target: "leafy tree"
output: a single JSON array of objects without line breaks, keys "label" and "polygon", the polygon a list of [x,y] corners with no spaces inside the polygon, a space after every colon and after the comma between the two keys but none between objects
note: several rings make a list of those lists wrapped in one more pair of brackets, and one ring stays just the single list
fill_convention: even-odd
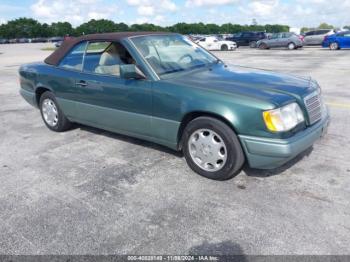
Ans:
[{"label": "leafy tree", "polygon": [[51,27],[51,32],[52,36],[59,36],[72,35],[74,31],[72,25],[68,22],[58,22],[56,23],[52,23],[50,27]]},{"label": "leafy tree", "polygon": [[165,31],[164,28],[161,27],[150,23],[145,23],[143,24],[134,24],[128,29],[131,31],[161,31]]},{"label": "leafy tree", "polygon": [[350,25],[346,25],[348,26],[344,26],[344,29],[350,30]]},{"label": "leafy tree", "polygon": [[231,33],[235,33],[245,31],[264,31],[273,33],[278,32],[289,31],[289,26],[283,25],[261,25],[254,23],[251,25],[243,25],[228,23],[222,25],[198,23],[178,23],[168,27],[164,27],[148,23],[140,24],[134,24],[130,26],[124,23],[116,23],[110,20],[102,19],[97,20],[93,19],[75,28],[68,22],[57,22],[50,25],[44,23],[42,24],[33,19],[25,18],[20,18],[8,22],[8,23],[0,25],[0,37],[9,38],[15,38],[26,37],[30,38],[39,37],[62,36],[67,35],[67,34],[76,36],[86,34],[110,32],[135,31],[167,31],[185,34],[208,34]]},{"label": "leafy tree", "polygon": [[334,26],[326,23],[321,23],[318,27],[318,29],[334,29]]}]

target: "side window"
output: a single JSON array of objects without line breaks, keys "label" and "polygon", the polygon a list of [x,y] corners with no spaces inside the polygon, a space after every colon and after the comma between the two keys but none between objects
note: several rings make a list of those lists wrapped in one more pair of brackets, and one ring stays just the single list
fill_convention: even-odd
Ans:
[{"label": "side window", "polygon": [[201,42],[205,42],[206,40],[206,38],[204,38],[200,39]]},{"label": "side window", "polygon": [[276,33],[275,33],[271,35],[270,39],[277,39],[278,38],[278,34]]},{"label": "side window", "polygon": [[309,36],[315,35],[314,34],[314,32],[316,31],[312,31],[308,32],[304,35]]},{"label": "side window", "polygon": [[87,42],[83,42],[79,44],[78,44],[63,58],[59,64],[59,67],[63,67],[64,68],[77,70],[81,71],[82,70],[82,66],[84,54],[86,48]]},{"label": "side window", "polygon": [[111,44],[111,42],[89,42],[87,47],[86,50],[84,61],[84,66],[83,71],[88,72],[94,72],[94,71],[99,64],[101,57],[103,53]]},{"label": "side window", "polygon": [[116,42],[96,42],[92,43],[89,43],[85,57],[84,62],[84,72],[88,72],[105,75],[111,75],[115,76],[120,77],[120,65],[127,64],[136,64],[135,60],[132,57],[125,47],[121,44]]},{"label": "side window", "polygon": [[350,37],[350,31],[349,33],[345,33],[344,36],[345,37]]}]

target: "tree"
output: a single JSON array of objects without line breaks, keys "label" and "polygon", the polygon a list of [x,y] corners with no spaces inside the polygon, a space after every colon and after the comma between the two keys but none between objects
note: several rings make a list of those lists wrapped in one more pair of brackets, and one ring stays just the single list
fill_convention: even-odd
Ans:
[{"label": "tree", "polygon": [[59,22],[55,23],[52,23],[51,26],[52,35],[55,36],[59,36],[72,35],[74,31],[72,25],[68,22]]},{"label": "tree", "polygon": [[326,23],[321,23],[318,27],[318,29],[334,29],[334,26]]},{"label": "tree", "polygon": [[75,29],[75,35],[91,34],[95,33],[99,33],[114,32],[115,30],[115,26],[114,22],[109,20],[103,19],[98,20],[92,19],[91,20],[87,22],[82,24]]},{"label": "tree", "polygon": [[[110,20],[102,19],[97,20],[93,19],[75,28],[68,22],[56,22],[49,25],[45,23],[42,24],[33,19],[27,18],[20,18],[8,22],[8,23],[0,25],[0,37],[9,38],[15,38],[26,37],[30,38],[39,37],[64,36],[68,34],[78,36],[78,35],[87,34],[111,32],[134,31],[167,31],[185,34],[208,34],[231,33],[236,33],[244,31],[264,31],[272,33],[287,31],[289,31],[289,26],[283,25],[258,25],[256,22],[251,25],[243,25],[227,23],[220,26],[212,23],[208,24],[200,23],[178,23],[171,26],[163,27],[149,23],[128,25],[124,23],[116,23]],[[330,25],[324,24],[325,27]]]},{"label": "tree", "polygon": [[350,30],[350,25],[346,26],[344,26],[344,29]]}]

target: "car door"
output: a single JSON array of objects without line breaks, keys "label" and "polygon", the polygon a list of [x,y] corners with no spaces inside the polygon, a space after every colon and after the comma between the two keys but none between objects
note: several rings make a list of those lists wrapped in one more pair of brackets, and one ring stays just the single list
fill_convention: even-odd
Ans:
[{"label": "car door", "polygon": [[289,33],[280,33],[279,38],[279,43],[278,41],[279,47],[285,47],[291,42],[292,42],[291,38],[291,34]]},{"label": "car door", "polygon": [[57,101],[64,113],[68,118],[74,121],[78,120],[78,113],[75,100],[77,95],[76,85],[76,81],[80,78],[80,74],[83,66],[84,53],[87,45],[86,41],[76,44],[61,61],[52,75],[50,81],[50,85],[53,89]]},{"label": "car door", "polygon": [[243,33],[242,38],[242,44],[245,45],[249,45],[249,44],[251,41],[253,37],[253,34],[248,32],[244,32],[246,33]]},{"label": "car door", "polygon": [[340,43],[339,43],[341,48],[350,48],[350,32],[347,32],[343,34],[344,35],[340,37],[341,39],[340,38]]},{"label": "car door", "polygon": [[208,45],[207,39],[204,37],[205,38],[201,38],[198,42],[199,45],[208,50],[209,46]]},{"label": "car door", "polygon": [[151,80],[145,79],[124,79],[120,77],[120,65],[128,63],[132,60],[136,63],[127,50],[121,43],[95,42],[89,42],[84,57],[84,67],[79,77],[76,81],[76,100],[79,120],[84,123],[112,131],[117,131],[120,133],[129,134],[140,137],[146,137],[151,136],[152,94],[151,86]]},{"label": "car door", "polygon": [[315,31],[309,31],[311,32],[307,32],[305,35],[305,36],[304,40],[307,45],[309,45],[313,44],[314,39],[313,41]]},{"label": "car door", "polygon": [[278,45],[278,39],[279,35],[278,33],[274,33],[274,35],[273,33],[269,39],[269,47],[277,47]]}]

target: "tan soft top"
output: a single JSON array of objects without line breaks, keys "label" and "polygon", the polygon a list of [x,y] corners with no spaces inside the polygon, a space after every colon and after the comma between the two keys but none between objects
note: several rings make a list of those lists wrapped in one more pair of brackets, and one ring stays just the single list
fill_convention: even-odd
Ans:
[{"label": "tan soft top", "polygon": [[77,44],[84,41],[119,41],[124,38],[135,36],[149,35],[172,34],[165,32],[120,32],[116,33],[109,33],[95,34],[85,35],[75,38],[70,38],[65,40],[60,47],[43,61],[48,64],[57,66],[63,57]]}]

